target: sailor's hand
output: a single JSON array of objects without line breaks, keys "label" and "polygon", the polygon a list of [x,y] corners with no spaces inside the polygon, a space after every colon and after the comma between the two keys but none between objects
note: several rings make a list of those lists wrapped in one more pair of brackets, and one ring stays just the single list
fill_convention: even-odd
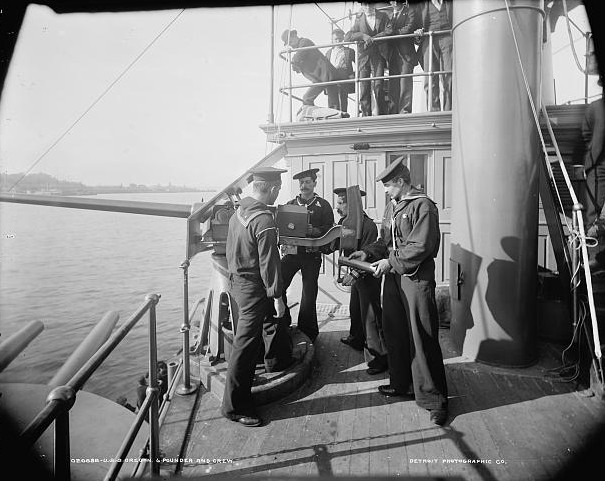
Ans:
[{"label": "sailor's hand", "polygon": [[389,272],[391,267],[388,259],[382,259],[380,260],[375,262],[370,265],[374,268],[374,277],[380,277],[384,275],[385,273]]},{"label": "sailor's hand", "polygon": [[373,44],[373,38],[371,36],[367,35],[364,38],[364,43],[366,47],[368,47]]},{"label": "sailor's hand", "polygon": [[276,313],[275,318],[280,318],[284,317],[285,313],[285,304],[283,300],[283,297],[279,297],[274,299],[274,305]]},{"label": "sailor's hand", "polygon": [[361,251],[356,251],[350,254],[348,258],[352,260],[357,259],[361,261],[366,261],[368,255],[366,252],[359,250]]},{"label": "sailor's hand", "polygon": [[425,29],[421,28],[416,30],[415,29],[414,34],[418,36],[423,34]]}]

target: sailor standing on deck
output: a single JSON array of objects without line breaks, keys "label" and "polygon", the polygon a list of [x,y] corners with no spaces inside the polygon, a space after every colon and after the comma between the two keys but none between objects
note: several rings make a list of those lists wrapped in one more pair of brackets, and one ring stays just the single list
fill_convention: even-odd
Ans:
[{"label": "sailor standing on deck", "polygon": [[377,181],[381,180],[391,200],[386,209],[381,228],[381,238],[375,243],[351,254],[350,258],[373,261],[376,277],[384,276],[383,299],[383,328],[387,349],[390,384],[379,386],[379,392],[387,396],[406,396],[412,384],[417,405],[430,411],[430,420],[436,424],[443,425],[447,418],[447,386],[442,354],[438,338],[438,315],[435,298],[435,258],[439,250],[440,238],[438,211],[433,201],[420,191],[412,187],[409,169],[403,163],[402,156],[377,176]]},{"label": "sailor standing on deck", "polygon": [[[322,259],[319,248],[298,247],[290,250],[290,246],[282,246],[283,255],[282,260],[282,272],[284,284],[284,299],[287,306],[286,291],[290,285],[295,274],[300,270],[302,275],[302,292],[298,320],[298,329],[308,336],[313,343],[319,332],[316,308],[316,302],[318,291],[318,280]],[[316,238],[323,236],[334,224],[334,216],[331,205],[324,199],[318,196],[314,191],[317,184],[317,173],[320,170],[316,168],[303,171],[293,176],[293,179],[299,180],[300,194],[286,204],[306,206],[309,214],[309,222],[306,236]],[[289,309],[286,307],[286,323],[291,324]]]},{"label": "sailor standing on deck", "polygon": [[[349,305],[351,324],[348,337],[341,338],[341,342],[357,350],[364,350],[364,356],[368,366],[367,373],[373,375],[386,371],[387,367],[387,356],[381,321],[382,315],[381,298],[381,280],[367,273],[357,273],[354,269],[343,277],[343,285],[351,286],[351,291]],[[377,240],[378,234],[376,223],[363,211],[362,221],[359,242],[359,249],[371,244]],[[343,217],[337,222],[341,225],[349,213],[347,188],[338,188],[333,191],[338,197],[336,207],[338,213]],[[336,239],[330,249],[332,252],[340,248],[340,239]],[[361,197],[366,195],[365,191],[360,191]],[[352,252],[343,251],[342,255],[347,255]]]},{"label": "sailor standing on deck", "polygon": [[[283,285],[280,269],[280,261],[277,243],[277,231],[273,214],[267,207],[275,202],[281,188],[281,175],[285,170],[269,167],[252,170],[253,194],[242,199],[236,212],[230,219],[226,247],[226,257],[229,274],[229,293],[235,297],[239,311],[236,333],[229,362],[222,406],[222,414],[229,419],[249,427],[259,426],[262,422],[256,413],[251,394],[251,389],[257,360],[261,348],[263,329],[272,319],[272,315],[278,319],[284,317],[285,305],[282,297]],[[273,340],[265,335],[265,346]]]}]

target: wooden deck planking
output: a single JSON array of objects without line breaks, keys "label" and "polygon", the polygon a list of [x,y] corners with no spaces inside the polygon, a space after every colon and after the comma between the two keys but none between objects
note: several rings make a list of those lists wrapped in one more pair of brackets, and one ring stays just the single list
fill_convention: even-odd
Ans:
[{"label": "wooden deck planking", "polygon": [[[449,408],[449,417],[448,422],[444,428],[446,434],[442,441],[444,452],[441,464],[444,469],[444,474],[452,476],[461,474],[449,463],[444,463],[443,460],[450,460],[467,458],[472,459],[477,456],[468,446],[493,445],[493,441],[485,429],[473,422],[469,416],[456,416],[456,412],[461,412],[464,401],[468,404],[467,394],[459,370],[446,368],[449,396],[448,402]],[[490,479],[489,471],[482,465],[463,465],[462,474],[467,481],[481,480],[486,481]],[[478,470],[474,466],[479,466]]]},{"label": "wooden deck planking", "polygon": [[229,422],[229,421],[222,417],[220,412],[221,402],[211,392],[207,391],[202,394],[199,406],[195,419],[195,423],[191,431],[190,438],[185,457],[195,460],[194,462],[184,464],[181,469],[181,473],[185,473],[197,476],[208,474],[213,474],[216,470],[216,466],[221,466],[213,463],[197,462],[198,459],[210,460],[223,458],[224,447],[231,441],[231,437],[237,437],[237,432],[232,432],[229,437],[221,435],[220,425]]},{"label": "wooden deck planking", "polygon": [[[566,438],[567,430],[560,425],[559,414],[552,411],[550,407],[546,405],[544,397],[535,400],[532,406],[524,408],[531,413],[531,419],[522,418],[522,428],[518,434],[528,446],[528,450],[535,456],[540,457],[546,473],[546,478],[553,477],[562,466],[567,453],[561,451],[553,440]],[[515,380],[514,386],[518,391],[527,392],[532,392],[536,385],[531,378],[521,377]],[[522,406],[530,404],[526,401]]]},{"label": "wooden deck planking", "polygon": [[[533,470],[529,469],[523,461],[524,451],[523,447],[519,445],[519,440],[517,436],[514,417],[507,410],[503,392],[498,386],[489,372],[480,371],[481,388],[480,395],[483,399],[487,408],[482,411],[481,416],[488,427],[497,446],[501,457],[493,460],[503,460],[505,465],[496,469],[499,479],[509,479],[513,480],[521,479]],[[479,386],[475,385],[475,390]]]},{"label": "wooden deck planking", "polygon": [[460,457],[455,459],[491,460],[491,464],[476,464],[468,465],[467,470],[476,475],[483,480],[496,479],[494,475],[496,468],[493,464],[496,459],[503,459],[494,436],[494,432],[488,429],[482,414],[484,404],[481,403],[481,395],[472,381],[475,372],[471,371],[470,377],[465,366],[448,367],[448,369],[452,376],[459,394],[458,402],[451,414],[453,418],[450,422],[451,438],[460,451]]},{"label": "wooden deck planking", "polygon": [[[385,400],[387,423],[387,429],[384,436],[384,440],[387,447],[387,452],[388,474],[391,476],[400,476],[407,471],[407,460],[408,456],[403,434],[404,430],[404,422],[402,414],[402,410],[392,410],[388,409],[388,400]],[[385,384],[388,383],[388,375],[385,379]]]},{"label": "wooden deck planking", "polygon": [[[508,385],[502,375],[492,373],[490,376],[500,396],[502,406],[499,410],[503,424],[506,428],[507,444],[513,448],[510,453],[504,452],[504,461],[521,472],[532,472],[534,479],[541,479],[547,477],[548,472],[544,465],[541,457],[534,452],[534,446],[526,435],[533,431],[533,426],[529,429],[528,421],[524,420],[525,408],[523,402],[523,397]],[[519,384],[520,378],[515,382]]]},{"label": "wooden deck planking", "polygon": [[339,384],[342,383],[342,374],[340,365],[336,357],[338,351],[342,354],[338,340],[341,336],[340,332],[335,330],[336,326],[333,324],[326,326],[318,338],[317,350],[320,354],[315,374],[317,379],[316,390],[313,395],[312,412],[308,417],[307,422],[308,430],[305,437],[305,442],[312,450],[312,462],[306,463],[305,470],[300,474],[307,475],[314,475],[329,476],[333,475],[332,454],[334,437],[336,431],[334,421],[337,417],[338,411],[341,407],[338,395],[342,390]]},{"label": "wooden deck planking", "polygon": [[374,376],[370,376],[365,372],[366,366],[364,362],[363,376],[372,380],[366,383],[371,407],[369,408],[370,425],[369,436],[369,472],[379,475],[388,475],[388,440],[384,438],[384,433],[388,431],[388,413],[389,409],[384,396],[377,391],[378,385],[389,383],[384,380],[382,375]]},{"label": "wooden deck planking", "polygon": [[[218,401],[211,402],[211,393],[202,397],[185,457],[232,458],[234,463],[208,466],[185,464],[182,474],[186,476],[222,473],[233,475],[342,475],[459,476],[466,480],[548,479],[559,470],[567,456],[563,452],[569,444],[575,453],[598,416],[605,415],[602,399],[580,397],[566,384],[517,375],[513,372],[451,359],[446,368],[450,392],[450,417],[446,426],[441,428],[430,423],[428,413],[411,401],[400,398],[386,398],[377,393],[376,386],[388,383],[388,376],[367,376],[362,355],[338,341],[348,330],[348,319],[323,319],[321,333],[316,344],[316,359],[310,379],[298,391],[275,403],[260,407],[259,412],[269,423],[259,428],[245,428],[222,418]],[[444,459],[490,459],[492,464],[452,464]],[[437,463],[410,463],[410,459],[438,459]],[[498,459],[505,459],[506,465],[495,465]]]},{"label": "wooden deck planking", "polygon": [[340,388],[338,404],[338,408],[334,438],[334,444],[332,448],[335,454],[332,461],[333,469],[334,473],[342,474],[350,472],[350,465],[353,434],[354,425],[356,420],[356,411],[358,387],[356,382],[359,378],[359,372],[355,369],[362,361],[362,355],[357,351],[347,346],[342,343],[338,342],[338,353],[344,361],[340,366],[340,375],[352,376],[352,382],[346,382]]}]

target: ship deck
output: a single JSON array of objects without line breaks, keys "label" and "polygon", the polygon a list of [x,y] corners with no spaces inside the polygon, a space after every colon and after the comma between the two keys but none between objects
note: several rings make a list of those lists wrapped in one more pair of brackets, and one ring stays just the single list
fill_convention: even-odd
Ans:
[{"label": "ship deck", "polygon": [[[172,410],[164,425],[160,443],[168,461],[162,464],[162,474],[195,477],[214,475],[231,477],[245,475],[281,477],[317,476],[397,476],[403,478],[485,480],[553,479],[565,465],[577,459],[593,435],[601,432],[605,418],[605,402],[589,390],[577,391],[574,382],[565,382],[557,374],[562,346],[546,343],[539,343],[539,363],[527,368],[508,369],[487,366],[456,355],[451,346],[448,329],[441,329],[440,336],[446,366],[450,410],[447,424],[440,428],[429,421],[428,413],[409,400],[385,397],[377,392],[377,386],[388,382],[388,375],[369,376],[361,353],[338,341],[348,332],[349,318],[325,311],[320,316],[320,334],[315,343],[315,357],[310,377],[303,386],[285,398],[258,408],[265,424],[257,428],[246,428],[221,417],[219,399],[202,386],[196,395],[174,397]],[[183,446],[172,438],[176,432],[185,433]]]}]

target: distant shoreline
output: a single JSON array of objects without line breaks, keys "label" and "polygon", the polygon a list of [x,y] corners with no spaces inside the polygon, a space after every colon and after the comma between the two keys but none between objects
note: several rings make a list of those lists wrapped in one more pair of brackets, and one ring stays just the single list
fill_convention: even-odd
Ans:
[{"label": "distant shoreline", "polygon": [[199,189],[192,188],[190,189],[159,190],[151,189],[123,189],[90,191],[64,192],[58,189],[49,191],[40,190],[36,191],[20,191],[14,192],[6,190],[0,190],[0,193],[7,194],[13,193],[35,195],[62,196],[87,196],[111,194],[149,193],[159,194],[188,193],[218,192],[217,188]]}]

